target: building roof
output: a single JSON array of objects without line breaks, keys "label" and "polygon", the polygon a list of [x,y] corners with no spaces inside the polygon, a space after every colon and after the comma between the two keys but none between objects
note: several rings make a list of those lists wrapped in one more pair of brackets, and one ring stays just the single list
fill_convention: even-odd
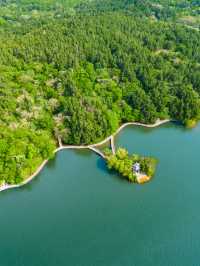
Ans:
[{"label": "building roof", "polygon": [[133,171],[138,172],[140,171],[140,165],[137,161],[134,165],[133,163]]}]

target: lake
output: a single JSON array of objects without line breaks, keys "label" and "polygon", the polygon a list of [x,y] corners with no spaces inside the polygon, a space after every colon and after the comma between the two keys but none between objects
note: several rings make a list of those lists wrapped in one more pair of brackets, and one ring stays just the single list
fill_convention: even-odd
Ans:
[{"label": "lake", "polygon": [[200,125],[192,130],[170,123],[155,129],[147,129],[136,127],[127,127],[116,137],[116,145],[127,148],[129,152],[143,155],[156,157],[159,161],[155,176],[150,182],[144,185],[131,184],[121,179],[115,174],[108,172],[103,160],[90,151],[78,151],[66,150],[59,152],[56,156],[31,183],[22,188],[5,191],[0,193],[1,214],[0,219],[0,266],[136,266],[200,266],[200,260]]}]

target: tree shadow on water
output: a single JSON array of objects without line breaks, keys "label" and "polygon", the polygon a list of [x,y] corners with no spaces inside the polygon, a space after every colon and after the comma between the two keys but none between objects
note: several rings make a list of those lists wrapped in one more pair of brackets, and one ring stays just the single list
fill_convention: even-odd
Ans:
[{"label": "tree shadow on water", "polygon": [[118,173],[114,170],[112,170],[108,169],[106,162],[107,161],[101,158],[100,157],[97,161],[97,168],[104,172],[105,173],[109,175],[109,177],[114,178],[121,182],[127,182],[125,183],[129,182]]},{"label": "tree shadow on water", "polygon": [[104,172],[104,173],[108,173],[109,171],[108,167],[107,169],[106,161],[104,159],[100,158],[98,158],[97,161],[97,168]]},{"label": "tree shadow on water", "polygon": [[46,165],[47,168],[52,169],[50,168],[55,168],[57,159],[57,158],[56,154],[52,159],[50,159]]}]

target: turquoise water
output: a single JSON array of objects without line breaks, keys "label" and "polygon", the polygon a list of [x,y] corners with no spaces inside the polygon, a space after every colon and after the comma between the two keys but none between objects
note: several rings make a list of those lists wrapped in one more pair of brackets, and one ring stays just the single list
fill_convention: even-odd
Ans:
[{"label": "turquoise water", "polygon": [[200,266],[200,169],[200,125],[191,131],[173,124],[169,124],[156,129],[147,129],[132,127],[126,127],[116,139],[117,145],[125,147],[131,152],[153,156],[159,159],[159,162],[155,177],[148,183],[142,186],[128,183],[122,180],[116,175],[107,171],[103,160],[90,152],[78,152],[66,150],[58,153],[55,160],[50,162],[34,181],[23,188],[7,191],[0,193],[1,214],[0,219],[0,266],[105,266],[150,266]]}]

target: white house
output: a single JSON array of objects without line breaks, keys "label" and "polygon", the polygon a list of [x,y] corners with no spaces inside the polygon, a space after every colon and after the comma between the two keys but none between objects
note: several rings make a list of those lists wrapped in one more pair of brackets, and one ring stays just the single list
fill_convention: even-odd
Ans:
[{"label": "white house", "polygon": [[134,165],[133,163],[133,171],[137,173],[141,172],[140,171],[140,165],[137,161]]}]

